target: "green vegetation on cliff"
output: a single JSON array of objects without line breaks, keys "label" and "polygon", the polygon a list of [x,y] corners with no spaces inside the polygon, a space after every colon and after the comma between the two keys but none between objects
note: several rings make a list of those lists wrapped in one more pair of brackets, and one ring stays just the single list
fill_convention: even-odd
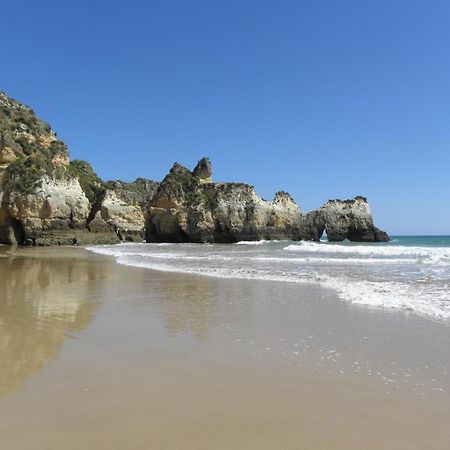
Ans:
[{"label": "green vegetation on cliff", "polygon": [[67,148],[64,143],[58,140],[48,124],[37,118],[33,110],[0,92],[0,151],[7,149],[10,153],[16,157],[42,154],[43,156],[51,158],[59,154],[64,156],[68,155]]},{"label": "green vegetation on cliff", "polygon": [[37,189],[45,176],[46,177],[58,180],[72,178],[77,178],[87,198],[93,203],[98,193],[104,188],[101,180],[95,173],[91,165],[85,161],[79,160],[71,161],[68,165],[56,163],[51,159],[45,151],[44,153],[32,155],[27,157],[22,156],[18,158],[7,167],[5,171],[5,185],[8,190],[15,191],[25,195],[33,193]]},{"label": "green vegetation on cliff", "polygon": [[102,181],[97,175],[94,171],[92,167],[88,162],[81,160],[74,160],[69,163],[68,174],[71,176],[78,178],[80,184],[82,189],[87,197],[91,203],[95,200],[98,194],[104,189]]},{"label": "green vegetation on cliff", "polygon": [[176,163],[161,183],[158,194],[163,196],[181,199],[184,201],[186,206],[197,206],[206,204],[209,200],[198,177],[194,176],[189,170],[180,164]]},{"label": "green vegetation on cliff", "polygon": [[28,157],[20,157],[8,166],[5,172],[6,186],[8,190],[12,190],[24,194],[31,194],[38,185],[44,175],[52,175],[53,169],[51,162],[42,156],[30,156]]},{"label": "green vegetation on cliff", "polygon": [[147,206],[150,201],[153,197],[158,187],[159,183],[143,178],[137,178],[134,182],[112,181],[108,181],[104,183],[104,187],[107,189],[113,190],[120,199],[129,204],[143,207]]},{"label": "green vegetation on cliff", "polygon": [[33,193],[35,189],[39,186],[45,176],[56,179],[60,179],[65,176],[66,168],[60,164],[56,164],[44,154],[38,154],[25,157],[22,156],[18,158],[7,167],[5,171],[5,185],[8,190],[15,191],[25,195]]},{"label": "green vegetation on cliff", "polygon": [[37,118],[33,110],[0,92],[0,164],[7,164],[4,179],[4,185],[10,190],[14,190],[23,194],[31,194],[38,186],[44,176],[58,179],[65,176],[66,169],[64,162],[68,157],[67,147],[63,142],[58,140],[48,124]]}]

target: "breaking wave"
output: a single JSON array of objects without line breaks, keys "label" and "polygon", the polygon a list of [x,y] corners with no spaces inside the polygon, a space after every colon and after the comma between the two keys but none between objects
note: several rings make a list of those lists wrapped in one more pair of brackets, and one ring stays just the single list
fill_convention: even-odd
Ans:
[{"label": "breaking wave", "polygon": [[118,263],[169,272],[176,272],[223,278],[247,279],[306,284],[317,284],[332,290],[343,300],[357,304],[386,308],[398,308],[441,319],[450,319],[450,247],[402,245],[405,241],[399,240],[388,244],[341,244],[276,241],[243,242],[233,245],[215,244],[211,245],[193,244],[128,244],[88,247],[90,251],[115,257]]}]

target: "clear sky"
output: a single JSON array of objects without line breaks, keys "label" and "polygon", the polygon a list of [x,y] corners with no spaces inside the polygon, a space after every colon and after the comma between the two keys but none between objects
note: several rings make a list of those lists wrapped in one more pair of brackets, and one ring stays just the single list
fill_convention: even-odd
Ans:
[{"label": "clear sky", "polygon": [[32,107],[69,146],[72,157],[89,160],[102,178],[131,180],[139,176],[161,180],[175,160],[191,168],[202,155],[212,158],[215,180],[244,181],[254,185],[263,198],[271,198],[276,190],[289,190],[304,211],[317,207],[330,198],[345,198],[360,194],[368,196],[377,224],[392,234],[450,234],[450,2],[446,0],[369,0],[315,1],[254,0],[68,1],[21,1],[2,2],[0,17],[0,89]]}]

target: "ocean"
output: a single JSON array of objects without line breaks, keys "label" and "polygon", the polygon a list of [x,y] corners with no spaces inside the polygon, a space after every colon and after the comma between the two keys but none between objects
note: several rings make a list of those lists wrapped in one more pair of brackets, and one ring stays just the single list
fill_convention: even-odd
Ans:
[{"label": "ocean", "polygon": [[235,244],[172,244],[126,243],[117,245],[87,247],[90,251],[115,257],[119,264],[142,267],[162,271],[188,273],[211,277],[269,280],[287,283],[314,283],[334,291],[341,300],[372,307],[404,309],[433,319],[444,320],[450,319],[450,236],[393,236],[390,242],[373,244],[342,242],[344,243],[276,241],[239,242]]}]

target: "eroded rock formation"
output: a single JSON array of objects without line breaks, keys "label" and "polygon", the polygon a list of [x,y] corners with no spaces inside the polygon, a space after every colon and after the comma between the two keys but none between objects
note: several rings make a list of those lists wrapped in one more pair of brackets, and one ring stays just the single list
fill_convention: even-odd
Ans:
[{"label": "eroded rock formation", "polygon": [[267,201],[258,196],[251,185],[240,183],[212,182],[212,164],[208,158],[202,158],[192,171],[176,163],[161,183],[140,178],[130,183],[115,181],[103,182],[87,162],[78,160],[71,161],[65,144],[58,139],[48,124],[39,120],[30,108],[0,93],[0,244],[25,244],[48,245],[116,243],[122,241],[179,242],[234,242],[244,240],[277,239],[292,239],[319,240],[325,230],[330,241],[345,240],[375,242],[388,240],[387,234],[374,226],[366,198],[356,197],[352,200],[332,200],[317,210],[303,215],[292,197],[287,192],[278,192],[272,201]]},{"label": "eroded rock formation", "polygon": [[[161,183],[150,205],[147,223],[147,242],[235,242],[243,240],[278,239],[298,239],[301,213],[299,208],[289,194],[282,192],[277,193],[273,201],[266,201],[259,197],[252,186],[240,183],[214,183],[210,181],[212,173],[211,163],[205,158],[200,160],[193,172],[178,164],[174,165],[169,173]],[[206,173],[198,168],[207,167]]]},{"label": "eroded rock formation", "polygon": [[158,183],[141,178],[131,183],[128,183],[116,181],[107,183],[108,188],[104,190],[97,200],[92,209],[87,226],[91,233],[111,233],[116,241],[131,241],[142,242],[145,238],[145,214],[146,208],[157,189]]},{"label": "eroded rock formation", "polygon": [[325,231],[329,241],[335,242],[342,241],[346,239],[359,242],[381,242],[389,240],[387,233],[377,228],[373,223],[372,215],[366,197],[358,196],[353,199],[347,200],[331,200],[317,210],[307,213],[302,217],[300,239],[318,241]]},{"label": "eroded rock formation", "polygon": [[138,179],[133,183],[113,182],[103,182],[86,161],[70,161],[66,145],[56,137],[49,125],[38,119],[30,108],[0,93],[0,244],[24,244],[47,245],[110,243],[126,240],[142,241],[144,234],[146,206],[152,198],[158,184],[150,180]]},{"label": "eroded rock formation", "polygon": [[203,182],[208,183],[208,182],[212,182],[212,166],[211,161],[207,158],[205,157],[198,161],[198,162],[196,166],[193,171],[193,175],[198,178]]}]

